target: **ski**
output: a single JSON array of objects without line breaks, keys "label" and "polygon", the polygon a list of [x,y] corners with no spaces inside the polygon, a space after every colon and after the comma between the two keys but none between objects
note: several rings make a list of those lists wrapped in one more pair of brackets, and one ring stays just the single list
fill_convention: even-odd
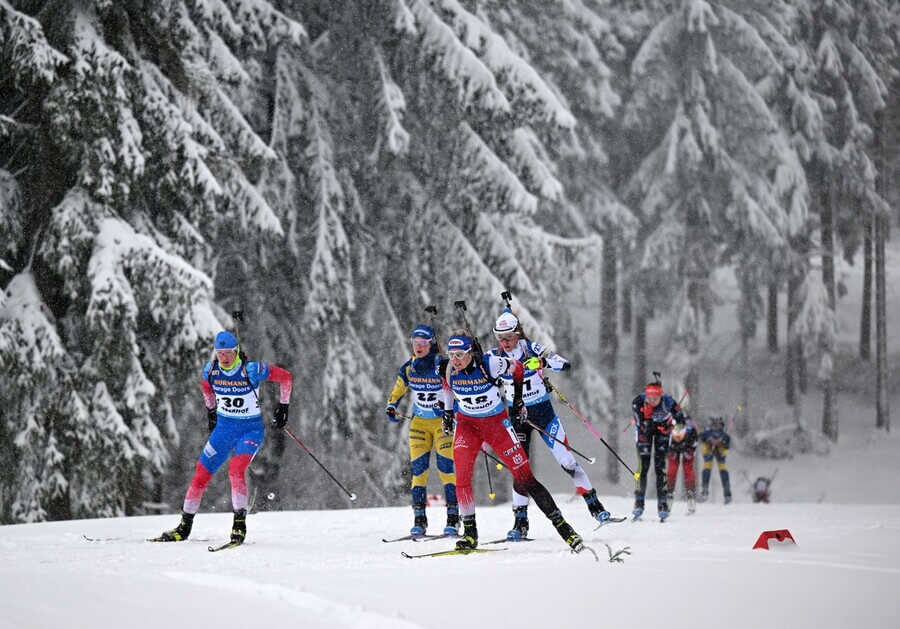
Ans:
[{"label": "ski", "polygon": [[410,559],[432,557],[437,557],[455,555],[466,555],[476,553],[487,553],[507,550],[506,548],[490,549],[477,548],[473,549],[454,549],[432,553],[420,554],[411,555],[405,552],[401,552],[402,556]]},{"label": "ski", "polygon": [[625,517],[611,517],[605,521],[601,523],[594,529],[595,531],[607,525],[615,523],[620,523],[625,521],[629,518]]},{"label": "ski", "polygon": [[426,542],[443,539],[447,539],[449,538],[453,539],[457,539],[461,536],[458,534],[441,534],[439,535],[429,535],[415,539],[414,541],[422,542]]},{"label": "ski", "polygon": [[243,541],[234,542],[236,541],[230,541],[222,545],[216,547],[208,546],[208,551],[212,552],[216,552],[229,549],[234,548],[243,544]]},{"label": "ski", "polygon": [[502,538],[481,543],[481,545],[499,544],[509,542],[509,543],[528,542],[534,541],[534,538],[524,537],[526,538],[518,538],[514,539],[506,538]]},{"label": "ski", "polygon": [[444,538],[444,535],[429,535],[425,534],[423,535],[411,534],[402,537],[391,539],[387,539],[383,538],[382,541],[385,543],[391,543],[410,540],[415,541],[423,540]]}]

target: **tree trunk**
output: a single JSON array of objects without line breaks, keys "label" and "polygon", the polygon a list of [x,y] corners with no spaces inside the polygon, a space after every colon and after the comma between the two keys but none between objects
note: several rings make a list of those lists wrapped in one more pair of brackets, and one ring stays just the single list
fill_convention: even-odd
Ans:
[{"label": "tree trunk", "polygon": [[635,319],[634,360],[633,390],[636,392],[642,391],[647,381],[646,373],[647,369],[646,340],[646,316],[641,307]]},{"label": "tree trunk", "polygon": [[777,325],[778,303],[778,284],[777,280],[773,279],[768,282],[767,317],[767,342],[770,353],[776,353],[778,350],[778,332]]},{"label": "tree trunk", "polygon": [[[618,252],[614,243],[616,238],[609,234],[603,245],[600,327],[600,355],[610,389],[614,407],[617,407],[617,370],[618,348],[617,314],[618,310],[617,288],[618,280],[617,266],[618,260]],[[607,477],[612,484],[618,484],[620,474],[619,463],[611,451],[607,454]],[[616,451],[618,432],[615,422],[611,419],[611,424],[607,433],[607,441],[612,449]]]},{"label": "tree trunk", "polygon": [[797,390],[798,342],[794,337],[793,324],[798,311],[797,294],[799,287],[799,279],[796,273],[791,272],[788,282],[786,315],[787,317],[786,332],[785,371],[785,404],[792,405],[796,404]]},{"label": "tree trunk", "polygon": [[861,360],[869,361],[871,357],[871,330],[872,280],[872,224],[874,219],[870,218],[867,222],[864,234],[864,259],[861,314],[860,327],[860,340],[859,351]]},{"label": "tree trunk", "polygon": [[752,337],[742,331],[741,336],[741,367],[742,371],[741,386],[741,404],[738,410],[737,419],[737,434],[742,437],[747,435],[749,431],[750,391],[751,372],[750,371],[750,342]]},{"label": "tree trunk", "polygon": [[622,333],[626,335],[630,334],[632,330],[633,308],[632,310],[633,301],[633,297],[630,285],[631,284],[625,283],[622,288]]},{"label": "tree trunk", "polygon": [[875,219],[874,251],[875,269],[876,368],[876,427],[889,432],[890,426],[888,391],[888,380],[886,318],[885,241],[889,223],[889,219],[878,215]]},{"label": "tree trunk", "polygon": [[[823,178],[819,180],[826,188],[822,191],[820,207],[822,258],[822,279],[827,291],[829,309],[834,313],[836,305],[834,274],[834,254],[833,209],[832,205],[834,198],[830,183]],[[823,394],[822,433],[836,443],[838,435],[838,419],[835,412],[834,385],[833,379],[834,341],[833,337],[820,342],[821,356],[821,361],[828,361],[830,365],[824,374],[821,385]]]}]

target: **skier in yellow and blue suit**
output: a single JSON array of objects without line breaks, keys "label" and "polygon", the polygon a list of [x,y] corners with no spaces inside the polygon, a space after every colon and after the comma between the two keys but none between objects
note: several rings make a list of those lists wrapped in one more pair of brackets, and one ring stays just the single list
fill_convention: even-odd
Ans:
[{"label": "skier in yellow and blue suit", "polygon": [[412,331],[413,356],[401,366],[385,410],[390,421],[398,423],[397,405],[407,391],[412,391],[413,415],[409,428],[409,442],[412,477],[411,487],[414,524],[410,531],[413,536],[425,535],[427,527],[426,506],[426,491],[431,451],[435,451],[437,467],[444,487],[447,509],[447,521],[444,531],[444,535],[457,535],[459,528],[459,519],[453,456],[453,437],[442,432],[443,407],[442,380],[439,371],[440,365],[448,360],[438,352],[434,331],[429,325],[419,325]]}]

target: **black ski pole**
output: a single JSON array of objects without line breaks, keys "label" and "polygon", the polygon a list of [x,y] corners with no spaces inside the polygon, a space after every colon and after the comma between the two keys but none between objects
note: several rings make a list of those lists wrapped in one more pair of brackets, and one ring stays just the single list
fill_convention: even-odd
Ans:
[{"label": "black ski pole", "polygon": [[435,338],[435,345],[439,353],[441,351],[441,347],[438,338],[438,329],[436,323],[437,309],[435,305],[430,305],[425,308],[425,312],[428,314],[432,329],[434,330]]},{"label": "black ski pole", "polygon": [[489,487],[489,496],[492,501],[495,497],[495,494],[493,490],[491,477],[490,468],[487,457],[487,453],[485,453],[484,461],[487,474],[487,478]]},{"label": "black ski pole", "polygon": [[355,501],[357,498],[356,494],[347,490],[337,479],[317,458],[286,425],[283,429],[328,475],[348,496],[351,501]]},{"label": "black ski pole", "polygon": [[496,466],[498,470],[503,470],[504,464],[501,460],[487,452],[486,450],[482,450],[485,456],[495,462]]},{"label": "black ski pole", "polygon": [[[349,497],[351,501],[355,501],[357,497],[355,493],[349,492],[334,476],[299,439],[286,425],[283,430],[320,466]],[[246,370],[246,355],[240,346],[239,326],[237,325],[237,321],[243,321],[243,311],[237,310],[231,313],[236,322],[235,328],[239,346],[241,350],[241,357],[244,362],[242,366],[243,372],[257,400],[257,405],[261,407],[257,393],[253,387]]]},{"label": "black ski pole", "polygon": [[[559,441],[555,436],[551,435],[542,429],[529,419],[525,418],[525,422],[534,428],[538,432],[554,442]],[[595,457],[589,457],[580,452],[565,442],[560,442],[569,450],[585,459],[589,464],[593,465],[595,462]]]}]

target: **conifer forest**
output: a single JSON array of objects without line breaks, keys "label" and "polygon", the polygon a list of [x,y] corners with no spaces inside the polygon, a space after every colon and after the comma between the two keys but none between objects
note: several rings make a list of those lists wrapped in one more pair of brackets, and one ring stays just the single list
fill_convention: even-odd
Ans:
[{"label": "conifer forest", "polygon": [[[461,325],[453,301],[465,299],[473,331],[487,344],[507,290],[525,330],[574,361],[566,392],[620,448],[632,447],[620,430],[635,390],[665,358],[667,383],[689,389],[698,414],[713,385],[701,375],[703,343],[718,301],[716,277],[728,269],[740,288],[736,345],[749,378],[754,351],[781,356],[777,382],[792,409],[814,396],[823,409],[814,422],[791,419],[810,439],[839,440],[835,307],[843,292],[839,269],[853,258],[866,265],[857,352],[872,369],[876,428],[890,430],[885,251],[900,201],[900,2],[884,0],[0,0],[0,523],[127,515],[178,507],[208,432],[200,382],[218,330],[235,330],[249,359],[281,365],[294,375],[289,427],[371,507],[408,500],[408,448],[403,430],[385,420],[384,406],[415,325],[426,321],[425,306],[436,305],[440,336]],[[284,433],[270,430],[249,478],[267,508],[328,508],[346,505]],[[735,434],[752,434],[763,403],[745,389]],[[599,338],[577,339],[579,319],[594,320]],[[269,415],[278,400],[276,385],[263,385],[263,408]],[[648,337],[662,325],[666,338]]]}]

